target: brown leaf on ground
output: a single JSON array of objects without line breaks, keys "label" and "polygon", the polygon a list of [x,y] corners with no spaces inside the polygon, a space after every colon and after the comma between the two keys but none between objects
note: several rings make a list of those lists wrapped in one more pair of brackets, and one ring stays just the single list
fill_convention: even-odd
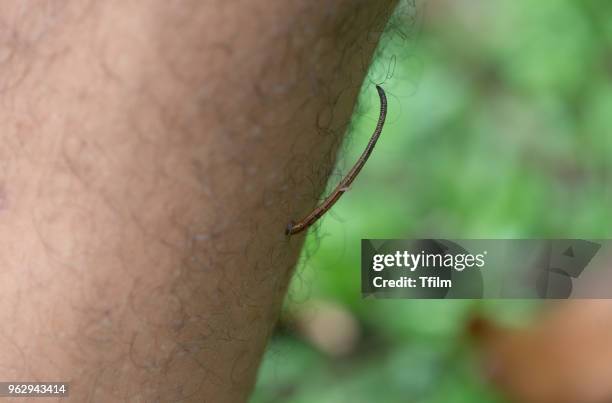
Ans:
[{"label": "brown leaf on ground", "polygon": [[469,331],[482,350],[485,374],[514,401],[524,403],[604,403],[612,401],[612,301],[602,300],[584,300],[561,303],[539,317],[537,322],[525,328],[519,329],[509,329],[500,327],[485,319],[475,318],[469,323]]}]

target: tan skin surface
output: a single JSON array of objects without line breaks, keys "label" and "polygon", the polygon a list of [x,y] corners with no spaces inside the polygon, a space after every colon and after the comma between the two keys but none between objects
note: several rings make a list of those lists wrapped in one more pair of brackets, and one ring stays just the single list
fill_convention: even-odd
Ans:
[{"label": "tan skin surface", "polygon": [[1,2],[0,7],[0,293],[0,380],[70,381],[72,402],[244,402],[250,393],[265,344],[272,328],[305,235],[288,238],[284,233],[288,220],[305,215],[315,206],[332,166],[379,34],[393,7],[395,0],[347,1],[274,0],[232,1],[47,1]]}]

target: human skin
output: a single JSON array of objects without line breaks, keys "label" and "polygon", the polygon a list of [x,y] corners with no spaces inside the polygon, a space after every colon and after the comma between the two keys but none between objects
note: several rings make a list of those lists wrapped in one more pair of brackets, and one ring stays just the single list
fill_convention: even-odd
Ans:
[{"label": "human skin", "polygon": [[38,1],[0,2],[0,320],[0,380],[70,382],[70,397],[61,401],[90,402],[245,402],[252,388],[257,370],[305,235],[285,236],[288,220],[303,217],[313,208],[327,180],[380,33],[396,0],[314,2],[309,0],[195,1]]}]

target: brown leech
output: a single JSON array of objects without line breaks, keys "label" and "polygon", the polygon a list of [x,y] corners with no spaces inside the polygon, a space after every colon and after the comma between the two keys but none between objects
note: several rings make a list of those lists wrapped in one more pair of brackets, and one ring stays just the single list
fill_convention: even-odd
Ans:
[{"label": "brown leech", "polygon": [[355,179],[364,166],[370,155],[382,131],[385,122],[387,110],[387,99],[384,90],[379,85],[375,85],[380,98],[380,115],[375,129],[363,153],[342,181],[338,184],[334,190],[323,202],[304,218],[297,222],[292,221],[287,225],[286,232],[287,235],[293,235],[307,229],[313,224],[324,214],[329,210],[349,187]]}]

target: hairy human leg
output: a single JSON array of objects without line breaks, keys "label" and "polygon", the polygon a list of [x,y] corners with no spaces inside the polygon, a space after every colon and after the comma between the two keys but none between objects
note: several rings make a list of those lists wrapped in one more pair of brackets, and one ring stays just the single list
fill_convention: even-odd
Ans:
[{"label": "hairy human leg", "polygon": [[261,0],[247,2],[209,1],[85,2],[52,1],[7,3],[0,6],[0,240],[2,246],[0,280],[0,357],[0,379],[71,381],[71,401],[185,401],[242,402],[249,396],[258,364],[301,247],[303,236],[285,237],[287,221],[305,214],[314,206],[331,168],[377,39],[395,2],[335,0],[326,2]]}]

